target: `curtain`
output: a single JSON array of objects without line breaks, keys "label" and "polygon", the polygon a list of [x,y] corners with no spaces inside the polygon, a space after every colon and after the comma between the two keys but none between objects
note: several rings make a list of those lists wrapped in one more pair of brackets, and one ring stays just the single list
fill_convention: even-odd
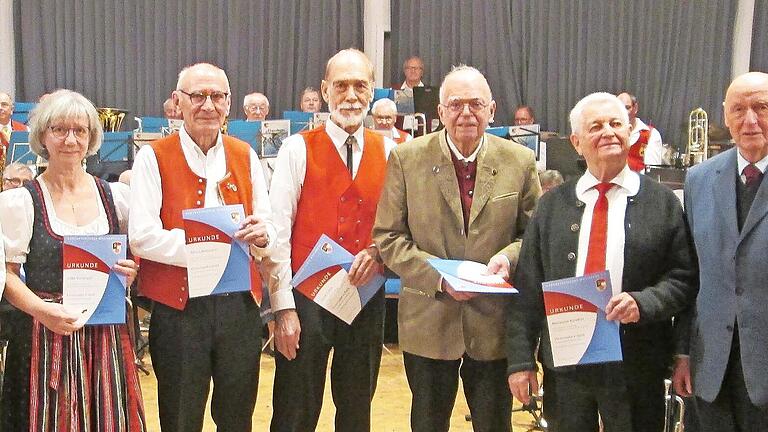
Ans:
[{"label": "curtain", "polygon": [[768,29],[768,0],[755,0],[755,6],[753,19],[750,70],[757,71],[768,72],[768,32],[765,30]]},{"label": "curtain", "polygon": [[[640,106],[639,117],[652,123],[660,130],[665,142],[682,145],[689,112],[699,106],[708,111],[712,123],[722,123],[721,103],[730,78],[732,35],[737,3],[727,0],[701,0],[693,2],[680,2],[669,0],[551,0],[540,2],[525,0],[454,1],[424,0],[392,0],[392,32],[393,62],[398,65],[413,53],[422,56],[426,65],[428,82],[436,86],[454,63],[469,62],[486,74],[498,106],[496,125],[511,125],[514,107],[524,103],[532,106],[543,129],[569,133],[568,112],[580,98],[594,91],[620,92],[625,90],[637,95]],[[402,79],[399,65],[395,82]]]},{"label": "curtain", "polygon": [[300,93],[307,86],[319,87],[327,59],[340,49],[363,46],[363,0],[218,0],[167,0],[162,2],[141,0],[15,0],[16,42],[17,100],[35,100],[41,95],[58,88],[68,88],[81,92],[98,106],[110,106],[130,110],[131,116],[162,115],[162,104],[175,87],[178,73],[184,66],[199,62],[211,62],[223,68],[228,74],[232,95],[231,118],[243,118],[242,98],[255,90],[266,94],[270,101],[270,118],[281,118],[284,110],[297,109]]}]

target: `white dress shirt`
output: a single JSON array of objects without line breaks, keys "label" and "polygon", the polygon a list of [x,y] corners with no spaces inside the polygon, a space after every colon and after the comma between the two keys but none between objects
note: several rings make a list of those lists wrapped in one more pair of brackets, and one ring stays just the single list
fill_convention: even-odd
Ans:
[{"label": "white dress shirt", "polygon": [[[663,164],[663,145],[662,138],[658,130],[654,127],[650,134],[647,145],[644,152],[644,165],[659,165]],[[640,136],[640,131],[645,130],[650,130],[650,127],[639,118],[635,118],[636,123],[631,132],[630,139],[630,145],[634,145],[638,140]]]},{"label": "white dress shirt", "polygon": [[[151,146],[145,145],[137,154],[134,162],[131,189],[132,198],[130,211],[129,236],[132,252],[137,256],[160,263],[183,267],[187,265],[184,230],[176,228],[170,230],[164,229],[160,216],[162,201],[161,179],[155,153]],[[217,207],[224,205],[219,197],[217,183],[227,174],[225,153],[220,133],[215,145],[205,154],[182,127],[179,132],[182,150],[188,166],[195,175],[206,179],[205,200],[204,208]],[[254,151],[250,150],[250,164],[253,195],[253,213],[265,223],[270,242],[263,248],[250,247],[251,253],[257,258],[261,258],[269,252],[276,237],[276,232],[272,222],[270,205],[262,167]]]},{"label": "white dress shirt", "polygon": [[[610,273],[613,296],[622,292],[622,281],[624,264],[625,236],[625,219],[628,198],[634,196],[638,193],[640,185],[640,179],[638,174],[632,171],[625,165],[624,169],[610,182],[616,185],[607,192],[608,205],[606,247],[606,268]],[[576,267],[576,276],[583,276],[586,263],[593,211],[599,192],[593,187],[601,182],[588,171],[576,183],[576,197],[585,204],[580,226],[578,242],[578,255]]]},{"label": "white dress shirt", "polygon": [[[743,174],[743,171],[746,166],[750,164],[741,154],[737,149],[737,163],[738,173],[742,183],[746,184],[746,178]],[[768,155],[762,159],[754,164],[764,175],[768,166]]]},{"label": "white dress shirt", "polygon": [[[297,208],[306,174],[306,144],[302,135],[296,134],[285,139],[275,161],[275,168],[272,179],[270,194],[270,199],[273,211],[273,220],[277,232],[275,248],[272,254],[262,262],[265,272],[269,274],[268,284],[272,311],[296,308],[290,282],[292,278],[291,259],[291,232],[296,215]],[[325,130],[338,151],[342,163],[346,166],[346,141],[349,134],[330,120],[325,123]],[[357,139],[353,149],[353,178],[357,175],[361,160],[364,146],[364,129],[361,125],[352,135]],[[384,137],[384,148],[386,158],[396,145],[391,139]]]}]

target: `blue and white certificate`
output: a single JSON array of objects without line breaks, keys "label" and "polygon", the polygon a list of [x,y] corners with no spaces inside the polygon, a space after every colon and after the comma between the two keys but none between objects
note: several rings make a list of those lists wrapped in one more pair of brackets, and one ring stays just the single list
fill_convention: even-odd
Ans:
[{"label": "blue and white certificate", "polygon": [[187,269],[189,293],[190,298],[227,293],[251,291],[250,257],[247,244],[234,238],[234,233],[239,230],[242,222],[245,218],[242,204],[215,207],[183,210],[182,215],[184,222],[187,257]]},{"label": "blue and white certificate", "polygon": [[63,305],[72,311],[81,314],[79,321],[86,325],[119,324],[125,323],[126,313],[126,279],[124,275],[117,272],[113,269],[118,260],[126,259],[127,240],[125,235],[104,235],[100,236],[64,236],[62,254],[63,276]]},{"label": "blue and white certificate", "polygon": [[458,291],[491,294],[515,294],[519,292],[516,289],[499,275],[491,275],[487,274],[487,266],[478,262],[457,260],[439,259],[428,259],[429,264],[437,270],[443,278],[454,290]]},{"label": "blue and white certificate", "polygon": [[380,274],[375,275],[367,284],[357,287],[351,284],[348,275],[349,270],[354,260],[354,255],[345,249],[326,235],[322,235],[316,243],[305,261],[295,274],[290,284],[305,296],[348,324],[352,323],[355,318],[385,282],[385,277]]},{"label": "blue and white certificate", "polygon": [[580,277],[575,277],[544,282],[542,286],[554,367],[623,361],[618,321],[606,320],[605,308],[612,295],[610,275],[608,270]]}]

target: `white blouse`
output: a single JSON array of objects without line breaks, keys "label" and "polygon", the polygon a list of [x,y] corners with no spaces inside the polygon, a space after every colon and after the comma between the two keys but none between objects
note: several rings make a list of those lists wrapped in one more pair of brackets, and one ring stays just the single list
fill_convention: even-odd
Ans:
[{"label": "white blouse", "polygon": [[[28,190],[22,187],[0,192],[0,225],[2,229],[6,262],[24,264],[26,260],[32,235],[34,220],[34,211],[32,198]],[[65,222],[58,218],[49,192],[44,180],[38,176],[36,180],[41,187],[51,228],[58,235],[100,235],[109,233],[109,224],[105,209],[95,182],[91,181],[93,198],[99,202],[99,215],[89,223],[81,226],[75,225]],[[121,234],[127,231],[130,189],[127,185],[120,183],[110,183]]]}]

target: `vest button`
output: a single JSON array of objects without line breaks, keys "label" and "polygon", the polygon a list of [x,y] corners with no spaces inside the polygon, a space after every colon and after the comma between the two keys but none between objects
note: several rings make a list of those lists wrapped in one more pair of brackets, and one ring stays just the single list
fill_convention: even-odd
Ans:
[{"label": "vest button", "polygon": [[183,292],[185,291],[185,287],[183,285],[181,288],[182,293]]},{"label": "vest button", "polygon": [[356,224],[361,224],[362,221],[359,219],[356,221]]},{"label": "vest button", "polygon": [[363,203],[363,199],[359,199],[358,202],[359,205],[362,205]]},{"label": "vest button", "polygon": [[473,190],[469,190],[468,193],[469,196],[473,196]]},{"label": "vest button", "polygon": [[344,240],[343,236],[340,236],[339,239],[340,242],[343,242]]},{"label": "vest button", "polygon": [[346,197],[342,196],[340,199],[341,202],[346,202]]},{"label": "vest button", "polygon": [[578,223],[575,223],[571,225],[570,228],[572,232],[576,232],[578,231],[580,227]]},{"label": "vest button", "polygon": [[339,217],[339,221],[340,223],[344,223],[345,221],[345,217],[341,216],[343,217]]},{"label": "vest button", "polygon": [[197,191],[198,195],[202,195],[203,193],[203,191],[201,190],[199,190]]},{"label": "vest button", "polygon": [[577,255],[573,252],[569,252],[567,256],[568,261],[571,261],[575,260],[576,256]]},{"label": "vest button", "polygon": [[196,205],[200,206],[201,205],[201,201],[197,200],[199,201],[196,201]]},{"label": "vest button", "polygon": [[355,242],[356,245],[359,245],[360,241],[359,239],[356,239]]},{"label": "vest button", "polygon": [[198,181],[199,183],[203,183],[203,179],[201,178],[199,178]]}]

